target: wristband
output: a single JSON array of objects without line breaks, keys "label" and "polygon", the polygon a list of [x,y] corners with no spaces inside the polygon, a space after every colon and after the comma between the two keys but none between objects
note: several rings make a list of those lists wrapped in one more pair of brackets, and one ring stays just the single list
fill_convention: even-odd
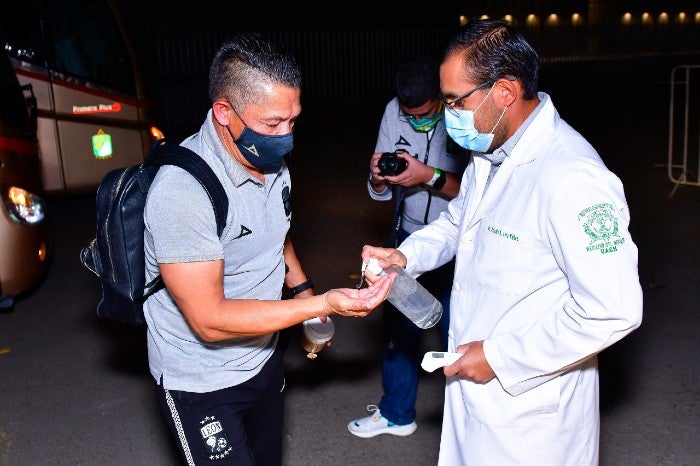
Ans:
[{"label": "wristband", "polygon": [[427,186],[438,190],[444,186],[446,179],[444,173],[439,168],[435,168],[433,176],[426,184]]},{"label": "wristband", "polygon": [[311,279],[307,279],[307,280],[298,285],[294,287],[290,288],[290,290],[293,296],[295,296],[300,293],[306,290],[314,288],[314,285]]},{"label": "wristband", "polygon": [[446,182],[446,177],[445,173],[441,171],[440,174],[433,184],[432,188],[439,191],[443,188]]}]

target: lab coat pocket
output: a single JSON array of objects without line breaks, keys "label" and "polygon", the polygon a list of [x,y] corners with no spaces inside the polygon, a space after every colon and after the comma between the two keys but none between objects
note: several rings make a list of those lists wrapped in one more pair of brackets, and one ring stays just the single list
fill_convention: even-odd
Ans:
[{"label": "lab coat pocket", "polygon": [[557,377],[516,396],[508,395],[495,379],[488,383],[483,385],[474,384],[469,382],[463,382],[463,388],[467,390],[463,397],[467,401],[466,406],[470,416],[493,428],[523,428],[545,420],[558,418],[561,399],[559,378]]},{"label": "lab coat pocket", "polygon": [[482,285],[499,293],[510,295],[517,295],[526,291],[532,285],[534,270],[533,238],[526,232],[507,226],[486,222],[482,222],[477,238],[475,257],[477,279]]}]

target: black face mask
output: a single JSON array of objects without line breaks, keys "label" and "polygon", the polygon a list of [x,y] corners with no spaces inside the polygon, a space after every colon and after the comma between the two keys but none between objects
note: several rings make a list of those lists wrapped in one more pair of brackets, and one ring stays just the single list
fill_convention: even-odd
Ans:
[{"label": "black face mask", "polygon": [[231,105],[232,109],[243,123],[245,127],[237,140],[233,135],[230,129],[226,127],[234,142],[244,157],[250,164],[264,172],[277,172],[281,167],[282,161],[285,156],[290,153],[293,147],[293,132],[282,135],[265,135],[257,132],[249,128]]}]

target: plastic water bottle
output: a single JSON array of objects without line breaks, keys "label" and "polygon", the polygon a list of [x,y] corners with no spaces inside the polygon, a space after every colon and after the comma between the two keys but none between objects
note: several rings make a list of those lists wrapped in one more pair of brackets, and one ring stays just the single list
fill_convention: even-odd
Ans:
[{"label": "plastic water bottle", "polygon": [[434,326],[440,319],[443,311],[442,304],[424,287],[417,281],[408,275],[403,268],[393,265],[385,269],[381,268],[376,259],[370,259],[369,264],[363,263],[363,267],[376,275],[383,275],[393,272],[398,273],[389,292],[387,299],[392,304],[418,327],[424,329]]}]

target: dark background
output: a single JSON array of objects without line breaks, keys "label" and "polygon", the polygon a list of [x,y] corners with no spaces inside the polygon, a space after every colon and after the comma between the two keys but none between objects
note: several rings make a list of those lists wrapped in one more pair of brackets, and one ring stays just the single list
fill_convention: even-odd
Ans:
[{"label": "dark background", "polygon": [[[696,19],[697,2],[677,0],[658,2],[644,0],[503,1],[404,0],[382,1],[358,0],[346,4],[316,0],[301,2],[226,2],[211,0],[184,3],[159,0],[118,0],[126,26],[131,32],[146,83],[147,97],[155,103],[157,123],[171,136],[179,140],[197,130],[208,107],[207,86],[208,65],[217,47],[234,31],[266,31],[287,45],[296,55],[304,76],[302,102],[305,108],[301,118],[317,112],[345,112],[348,102],[370,111],[373,116],[393,94],[393,74],[399,62],[411,54],[440,55],[448,38],[458,29],[460,14],[469,19],[485,14],[496,19],[510,13],[515,25],[535,47],[541,58],[541,89],[563,88],[559,105],[567,105],[562,99],[578,99],[563,86],[568,80],[585,77],[586,92],[617,90],[621,92],[644,79],[659,82],[667,81],[671,69],[678,64],[700,63],[700,17]],[[574,11],[583,15],[584,25],[574,25],[569,18]],[[526,25],[526,18],[532,12],[542,20],[535,26]],[[557,13],[561,19],[555,27],[545,21],[550,13]],[[628,26],[620,23],[623,12],[631,12],[634,19]],[[651,25],[640,24],[642,12],[648,12],[653,19]],[[660,24],[658,16],[666,11],[670,18],[668,24]],[[683,25],[675,18],[683,11],[687,17]],[[654,89],[647,89],[638,97],[645,100]]]}]

